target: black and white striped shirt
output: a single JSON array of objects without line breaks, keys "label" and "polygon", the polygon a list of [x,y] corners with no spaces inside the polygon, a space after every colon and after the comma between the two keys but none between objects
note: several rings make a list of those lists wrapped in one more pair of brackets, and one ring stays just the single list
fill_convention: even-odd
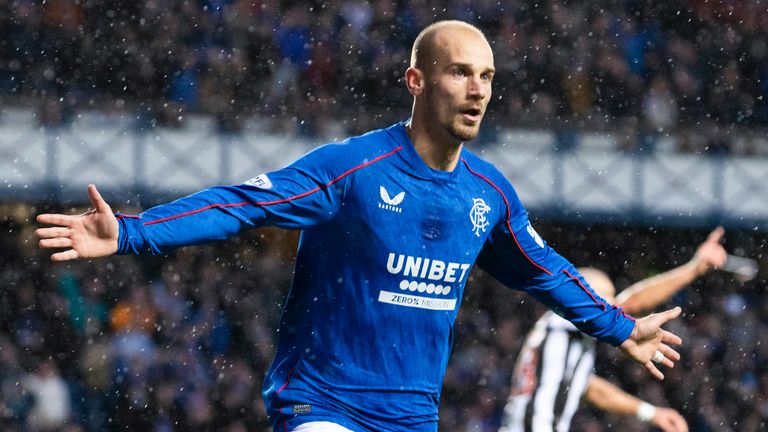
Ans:
[{"label": "black and white striped shirt", "polygon": [[595,340],[578,331],[574,325],[552,312],[548,312],[539,319],[527,338],[524,346],[517,360],[513,377],[511,394],[505,407],[502,426],[499,432],[565,432],[569,430],[571,420],[577,409],[592,374],[595,358]]}]

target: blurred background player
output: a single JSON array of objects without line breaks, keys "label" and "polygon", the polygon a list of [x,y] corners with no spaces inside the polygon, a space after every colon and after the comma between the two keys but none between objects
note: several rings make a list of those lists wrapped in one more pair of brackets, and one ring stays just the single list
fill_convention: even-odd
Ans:
[{"label": "blurred background player", "polygon": [[[625,392],[615,385],[593,374],[595,358],[595,340],[578,331],[573,325],[551,312],[547,312],[537,322],[527,338],[515,366],[511,394],[505,409],[500,432],[566,432],[582,398],[596,407],[612,413],[637,417],[667,432],[684,432],[688,430],[687,422],[678,412],[670,408],[656,407]],[[718,226],[698,248],[692,259],[686,264],[634,284],[615,297],[615,288],[610,278],[603,272],[594,268],[580,268],[580,272],[598,294],[610,302],[624,308],[628,313],[637,314],[647,312],[665,301],[700,276],[712,269],[722,267],[726,260],[727,253],[719,243],[725,230]]]}]

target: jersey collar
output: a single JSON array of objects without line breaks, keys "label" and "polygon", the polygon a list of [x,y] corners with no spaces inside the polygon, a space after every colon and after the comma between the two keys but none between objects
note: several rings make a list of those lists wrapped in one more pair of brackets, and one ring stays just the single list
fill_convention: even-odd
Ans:
[{"label": "jersey collar", "polygon": [[[461,170],[464,169],[460,161],[453,171],[448,171],[436,170],[428,166],[417,152],[410,138],[407,133],[406,126],[407,121],[403,121],[392,126],[390,130],[398,145],[403,146],[403,151],[398,153],[404,161],[418,176],[429,180],[436,181],[455,182]],[[464,149],[461,150],[463,155]]]}]

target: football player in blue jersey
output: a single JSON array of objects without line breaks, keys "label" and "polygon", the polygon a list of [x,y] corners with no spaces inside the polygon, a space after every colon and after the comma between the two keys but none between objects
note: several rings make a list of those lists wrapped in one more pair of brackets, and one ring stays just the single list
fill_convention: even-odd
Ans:
[{"label": "football player in blue jersey", "polygon": [[281,319],[276,356],[264,381],[264,400],[275,431],[313,432],[332,431],[436,431],[441,387],[452,344],[454,323],[471,266],[476,263],[511,288],[526,291],[589,335],[618,347],[659,379],[664,379],[654,362],[672,367],[680,356],[671,346],[683,341],[660,326],[681,313],[679,308],[635,320],[597,295],[567,260],[558,255],[534,230],[511,184],[498,170],[466,149],[463,143],[476,137],[490,97],[494,70],[493,53],[483,33],[474,26],[459,21],[442,21],[425,28],[415,40],[405,82],[414,99],[410,120],[318,148],[285,167],[258,176],[239,185],[214,187],[136,215],[114,214],[92,184],[87,191],[94,209],[82,215],[43,214],[37,221],[54,226],[37,229],[41,248],[64,248],[51,256],[56,261],[120,254],[161,254],[178,247],[223,239],[252,228],[267,225],[301,230],[294,278]]}]

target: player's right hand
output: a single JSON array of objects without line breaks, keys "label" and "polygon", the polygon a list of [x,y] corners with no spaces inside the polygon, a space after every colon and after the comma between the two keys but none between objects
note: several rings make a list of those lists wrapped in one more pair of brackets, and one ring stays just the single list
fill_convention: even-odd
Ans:
[{"label": "player's right hand", "polygon": [[650,422],[664,432],[688,432],[688,426],[686,420],[675,410],[668,408],[656,407],[656,413]]},{"label": "player's right hand", "polygon": [[35,234],[40,238],[39,246],[43,248],[63,248],[67,250],[52,254],[51,258],[55,261],[63,261],[81,258],[100,257],[114,254],[118,247],[119,224],[110,207],[103,199],[93,184],[88,187],[88,195],[94,209],[80,215],[48,214],[42,214],[37,217],[38,222],[55,226],[36,229]]}]

